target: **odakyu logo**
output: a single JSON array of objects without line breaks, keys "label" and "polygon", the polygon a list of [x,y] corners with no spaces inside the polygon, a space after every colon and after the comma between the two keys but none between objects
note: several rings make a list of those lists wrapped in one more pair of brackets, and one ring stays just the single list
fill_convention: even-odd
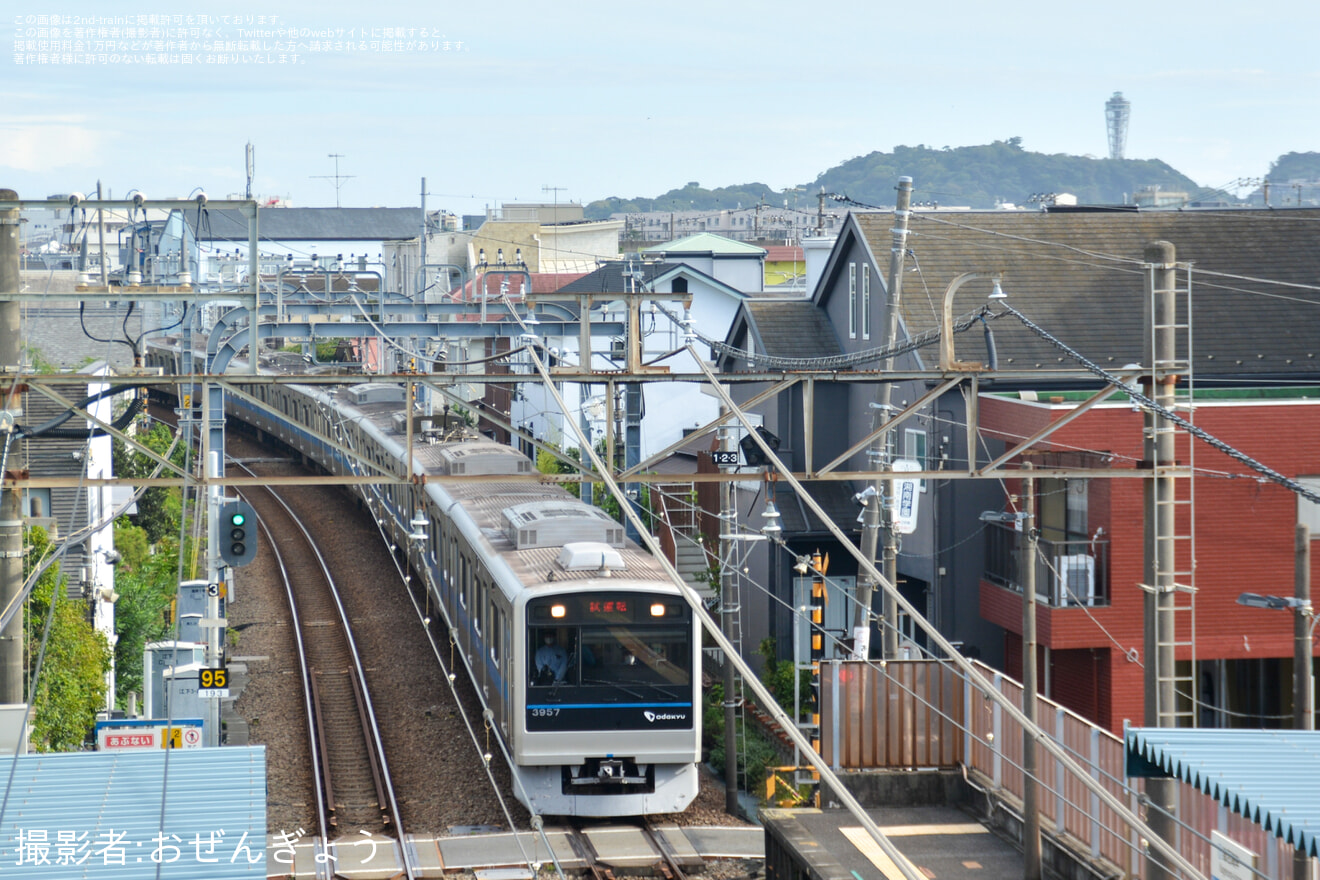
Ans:
[{"label": "odakyu logo", "polygon": [[686,714],[664,713],[656,713],[649,710],[644,710],[643,714],[647,721],[653,723],[657,721],[685,721],[687,717]]}]

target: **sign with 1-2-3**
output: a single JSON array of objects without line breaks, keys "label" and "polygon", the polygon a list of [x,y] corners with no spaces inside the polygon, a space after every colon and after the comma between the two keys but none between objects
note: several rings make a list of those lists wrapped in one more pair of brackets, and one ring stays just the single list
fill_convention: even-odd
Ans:
[{"label": "sign with 1-2-3", "polygon": [[202,698],[229,698],[228,668],[223,666],[215,668],[203,668],[199,670],[199,677],[198,696]]}]

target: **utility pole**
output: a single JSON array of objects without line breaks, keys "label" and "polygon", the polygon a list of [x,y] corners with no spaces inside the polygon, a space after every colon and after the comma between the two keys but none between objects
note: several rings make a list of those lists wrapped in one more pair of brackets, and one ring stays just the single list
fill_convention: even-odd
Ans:
[{"label": "utility pole", "polygon": [[[890,483],[878,475],[870,487],[874,490],[864,513],[862,552],[872,564],[876,560],[878,535],[882,528],[884,533],[882,574],[891,585],[896,585],[897,536],[894,527]],[[898,329],[902,277],[913,179],[905,176],[899,178],[887,289],[888,329],[885,343],[886,349],[895,345]],[[868,577],[860,577],[857,584],[854,630],[854,659],[867,659],[869,652],[871,603],[876,584]],[[896,659],[898,652],[897,604],[886,591],[883,598],[882,658]],[[878,438],[871,451],[881,471],[891,471],[896,431],[891,426]],[[882,377],[879,401],[873,404],[872,431],[876,430],[890,418],[893,384]],[[882,373],[893,372],[894,358],[890,356],[883,361]]]},{"label": "utility pole", "polygon": [[1024,461],[1023,496],[1025,517],[1020,537],[1022,550],[1019,565],[1022,576],[1023,604],[1023,713],[1028,723],[1023,726],[1023,832],[1024,880],[1042,880],[1042,859],[1037,766],[1037,743],[1033,733],[1037,720],[1037,644],[1036,621],[1036,556],[1039,531],[1035,520],[1035,479],[1031,475],[1032,464]]},{"label": "utility pole", "polygon": [[[3,447],[3,469],[4,487],[0,494],[0,607],[8,607],[20,594],[23,584],[23,526],[20,496],[9,476],[22,460],[21,443],[12,432],[15,419],[20,406],[17,381],[21,365],[21,308],[17,299],[0,300],[0,368],[7,372],[11,380],[9,393],[4,402],[4,424],[8,426]],[[22,615],[16,615],[9,626],[0,636],[0,703],[17,704],[24,702],[24,682],[23,667],[24,647]],[[14,208],[0,212],[0,295],[15,295],[21,291],[20,210]],[[18,201],[18,193],[8,189],[0,189],[0,200]]]},{"label": "utility pole", "polygon": [[[1314,609],[1311,603],[1310,562],[1311,539],[1309,527],[1305,524],[1297,524],[1295,536],[1295,597],[1298,603],[1294,610],[1294,727],[1299,730],[1314,730],[1314,701],[1313,650],[1312,638],[1314,619]],[[1294,850],[1293,880],[1311,880],[1310,859],[1303,848],[1299,846]]]},{"label": "utility pole", "polygon": [[[102,287],[108,288],[108,268],[105,247],[105,233],[103,209],[98,206],[97,211],[98,241],[100,269],[100,283]],[[101,181],[97,180],[97,199],[99,203],[102,198],[102,188]]]},{"label": "utility pole", "polygon": [[[418,275],[420,287],[416,295],[421,295],[427,286],[426,277],[428,223],[426,201],[426,178],[422,176],[421,181],[420,203],[421,207],[421,227],[419,271]],[[400,285],[403,289],[407,290],[407,280]]]},{"label": "utility pole", "polygon": [[[725,479],[720,485],[721,499],[720,526],[721,540],[719,553],[721,596],[721,631],[731,644],[735,643],[734,632],[734,616],[737,612],[733,591],[733,579],[737,573],[732,561],[734,542],[728,535],[734,534],[736,508],[733,502],[733,482]],[[738,797],[736,719],[735,666],[733,658],[725,656],[723,665],[726,813],[738,816]],[[732,429],[726,426],[719,429],[722,452],[736,454],[737,447],[734,442]],[[732,469],[726,466],[723,470],[729,473]]]},{"label": "utility pole", "polygon": [[[1143,464],[1152,474],[1144,482],[1145,491],[1144,720],[1147,727],[1176,727],[1174,632],[1174,506],[1175,478],[1156,465],[1169,465],[1175,460],[1174,433],[1155,412],[1145,412]],[[1176,295],[1175,291],[1175,246],[1167,241],[1153,241],[1146,246],[1143,259],[1147,265],[1147,299],[1144,358],[1155,386],[1146,391],[1164,409],[1173,410],[1176,378],[1158,366],[1175,358]],[[1146,793],[1150,802],[1148,823],[1153,832],[1172,845],[1175,839],[1176,779],[1147,779]],[[1168,880],[1173,874],[1153,852],[1147,856],[1147,880]]]}]

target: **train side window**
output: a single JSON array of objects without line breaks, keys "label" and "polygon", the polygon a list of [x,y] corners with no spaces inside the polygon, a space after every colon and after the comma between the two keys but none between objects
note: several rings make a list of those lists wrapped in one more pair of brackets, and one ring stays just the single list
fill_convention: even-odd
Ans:
[{"label": "train side window", "polygon": [[482,599],[484,584],[479,578],[474,583],[474,594],[472,603],[474,628],[479,637],[483,635],[482,626],[482,621],[483,603]]}]

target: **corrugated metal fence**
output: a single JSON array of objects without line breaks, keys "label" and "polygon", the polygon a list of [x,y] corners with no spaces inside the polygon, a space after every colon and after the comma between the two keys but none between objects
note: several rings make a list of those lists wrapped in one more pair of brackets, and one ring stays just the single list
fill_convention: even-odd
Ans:
[{"label": "corrugated metal fence", "polygon": [[[1023,795],[1022,728],[987,694],[994,689],[1017,707],[1022,706],[1022,686],[999,672],[974,660],[976,679],[969,682],[954,665],[938,661],[890,661],[885,665],[833,660],[821,665],[821,756],[836,770],[949,768],[963,766],[975,771],[995,789],[1013,794],[1020,801]],[[1038,749],[1041,828],[1118,867],[1131,877],[1144,876],[1144,854],[1138,834],[1047,751]],[[1254,823],[1235,814],[1189,785],[1178,783],[1179,851],[1206,876],[1210,876],[1210,831],[1218,830],[1261,856],[1261,873],[1272,880],[1291,879],[1292,847]],[[1038,723],[1098,782],[1140,814],[1144,814],[1142,779],[1126,780],[1123,741],[1050,700],[1038,699]]]}]

